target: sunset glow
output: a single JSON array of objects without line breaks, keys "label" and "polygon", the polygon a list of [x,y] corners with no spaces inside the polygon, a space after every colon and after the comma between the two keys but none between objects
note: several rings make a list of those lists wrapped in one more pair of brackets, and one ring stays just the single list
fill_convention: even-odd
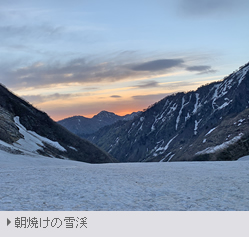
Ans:
[{"label": "sunset glow", "polygon": [[249,34],[244,25],[249,20],[248,10],[249,2],[245,0],[225,1],[201,0],[197,3],[191,0],[147,1],[142,2],[137,0],[117,1],[106,0],[102,1],[60,1],[56,0],[48,1],[15,1],[1,1],[0,8],[1,59],[0,64],[1,71],[0,82],[12,91],[46,113],[56,121],[76,115],[91,117],[104,110],[123,115],[144,109],[168,95],[177,92],[194,90],[202,85],[222,79],[234,70],[248,61],[249,39]]}]

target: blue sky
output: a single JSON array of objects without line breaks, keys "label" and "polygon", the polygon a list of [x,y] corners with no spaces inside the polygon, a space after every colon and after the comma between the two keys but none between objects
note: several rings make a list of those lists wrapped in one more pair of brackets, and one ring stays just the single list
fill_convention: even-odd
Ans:
[{"label": "blue sky", "polygon": [[249,61],[249,32],[247,28],[249,21],[249,1],[245,0],[142,0],[123,1],[117,0],[78,0],[64,1],[52,0],[48,1],[14,0],[0,1],[0,35],[1,39],[0,50],[0,82],[16,93],[47,113],[56,120],[75,115],[91,116],[103,110],[107,110],[122,115],[133,111],[142,110],[171,93],[182,91],[194,90],[201,85],[221,79]]}]

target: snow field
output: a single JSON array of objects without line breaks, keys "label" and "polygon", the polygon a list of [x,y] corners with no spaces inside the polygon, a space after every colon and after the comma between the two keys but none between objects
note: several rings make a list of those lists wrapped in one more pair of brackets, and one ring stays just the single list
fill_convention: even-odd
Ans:
[{"label": "snow field", "polygon": [[231,210],[249,211],[249,162],[232,161],[228,162],[183,162],[161,163],[130,163],[93,165],[79,162],[39,156],[33,157],[9,154],[0,150],[0,211],[79,211],[88,210],[97,211],[101,210],[110,211],[150,211],[154,210],[169,211],[199,211]]}]

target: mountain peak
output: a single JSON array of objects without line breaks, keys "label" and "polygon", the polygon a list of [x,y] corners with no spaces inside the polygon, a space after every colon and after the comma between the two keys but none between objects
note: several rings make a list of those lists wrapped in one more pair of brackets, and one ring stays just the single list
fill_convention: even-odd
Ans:
[{"label": "mountain peak", "polygon": [[91,134],[97,131],[101,128],[105,126],[113,124],[119,121],[128,121],[133,119],[137,116],[138,116],[140,112],[133,112],[132,114],[128,114],[124,116],[119,116],[112,112],[110,112],[103,110],[96,115],[91,118],[86,118],[82,116],[80,117],[75,116],[58,121],[58,123],[66,128],[70,131],[81,137],[86,138],[87,134]]},{"label": "mountain peak", "polygon": [[96,115],[92,117],[96,119],[113,118],[116,117],[116,118],[119,117],[119,116],[112,112],[109,112],[104,110],[100,112]]}]

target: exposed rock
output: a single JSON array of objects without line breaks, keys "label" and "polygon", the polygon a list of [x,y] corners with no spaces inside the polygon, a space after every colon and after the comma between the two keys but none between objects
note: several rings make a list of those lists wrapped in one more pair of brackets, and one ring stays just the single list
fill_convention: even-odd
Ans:
[{"label": "exposed rock", "polygon": [[[115,162],[116,160],[106,153],[88,141],[84,140],[73,134],[60,125],[55,122],[45,113],[35,108],[27,102],[16,96],[5,88],[4,86],[0,85],[0,142],[1,146],[0,149],[14,153],[24,153],[41,154],[45,156],[70,159],[75,160],[92,163],[96,163]],[[36,144],[39,149],[31,150],[32,146]],[[28,146],[29,142],[33,144]],[[23,143],[27,146],[22,146]],[[23,134],[26,134],[26,138]]]},{"label": "exposed rock", "polygon": [[249,128],[248,123],[249,87],[249,63],[222,80],[200,87],[195,91],[191,91],[187,93],[178,93],[169,96],[151,106],[139,116],[131,121],[118,123],[101,129],[97,132],[87,138],[108,152],[120,161],[126,162],[145,161],[179,161],[202,160],[237,160],[240,156],[249,154],[248,149]]}]

